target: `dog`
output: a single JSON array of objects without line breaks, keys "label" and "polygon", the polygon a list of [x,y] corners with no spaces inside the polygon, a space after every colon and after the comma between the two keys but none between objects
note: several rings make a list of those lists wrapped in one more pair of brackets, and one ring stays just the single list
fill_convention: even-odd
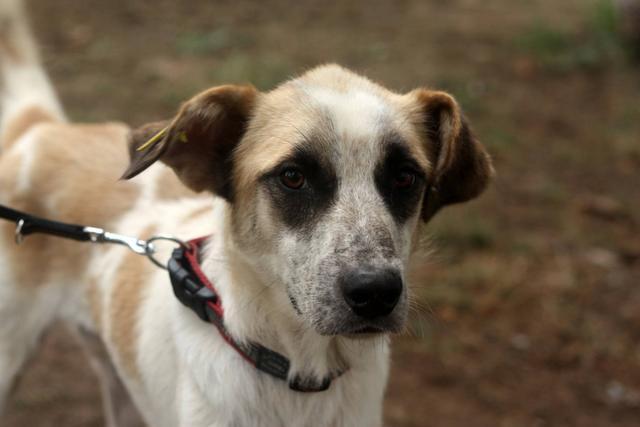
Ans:
[{"label": "dog", "polygon": [[[404,330],[410,299],[407,275],[427,222],[444,206],[471,200],[483,192],[493,173],[490,157],[474,135],[453,96],[423,87],[401,95],[337,65],[321,65],[263,94],[251,86],[229,85],[210,88],[186,101],[172,119],[151,123],[133,130],[123,124],[70,124],[41,65],[19,1],[7,0],[0,7],[0,59],[3,76],[0,160],[0,203],[41,217],[96,226],[145,239],[167,233],[186,239],[208,235],[201,257],[202,272],[215,287],[224,308],[224,326],[232,341],[175,299],[166,272],[120,246],[90,245],[42,235],[29,236],[19,247],[14,244],[15,224],[0,222],[0,400],[4,403],[21,368],[47,327],[59,319],[71,327],[86,348],[100,379],[108,425],[200,426],[381,426],[382,404],[389,368],[389,335]],[[290,363],[285,382],[266,374],[248,363],[230,343],[257,343],[286,357]],[[172,248],[158,248],[158,257],[168,256]],[[307,394],[290,385],[305,385]]]}]

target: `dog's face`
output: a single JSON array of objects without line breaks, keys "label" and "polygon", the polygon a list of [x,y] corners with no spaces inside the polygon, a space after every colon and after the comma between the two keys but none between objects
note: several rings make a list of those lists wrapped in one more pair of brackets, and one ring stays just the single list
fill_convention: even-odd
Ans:
[{"label": "dog's face", "polygon": [[158,144],[142,151],[135,150],[164,125],[152,125],[133,134],[132,164],[126,176],[133,176],[159,158],[174,168],[184,183],[196,190],[210,190],[227,199],[231,207],[231,231],[235,245],[251,260],[255,269],[278,279],[279,292],[290,301],[291,308],[304,322],[323,335],[345,335],[400,331],[408,312],[406,275],[407,265],[419,233],[419,224],[428,220],[441,206],[474,198],[485,188],[492,170],[488,155],[472,136],[453,98],[443,93],[421,89],[400,96],[337,66],[326,66],[314,70],[263,95],[248,87],[225,86],[206,91],[185,104]]}]

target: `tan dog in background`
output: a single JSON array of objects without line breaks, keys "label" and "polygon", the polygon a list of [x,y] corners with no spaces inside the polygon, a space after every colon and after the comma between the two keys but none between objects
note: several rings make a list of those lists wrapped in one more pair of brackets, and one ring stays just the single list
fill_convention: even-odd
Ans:
[{"label": "tan dog in background", "polygon": [[[253,368],[228,345],[213,326],[203,322],[174,298],[166,272],[120,247],[95,247],[44,236],[29,237],[20,248],[13,244],[14,225],[0,223],[0,399],[4,401],[17,374],[44,330],[59,318],[69,323],[90,350],[101,380],[109,426],[134,425],[138,420],[127,394],[147,424],[157,426],[374,426],[382,424],[382,403],[389,365],[388,334],[404,329],[410,296],[406,275],[423,226],[443,206],[472,199],[484,190],[493,171],[488,154],[475,138],[452,96],[423,88],[399,95],[336,65],[321,66],[264,94],[249,86],[223,86],[210,89],[187,101],[172,120],[150,124],[132,132],[123,124],[69,125],[41,66],[18,1],[0,4],[0,58],[3,78],[0,159],[0,203],[44,217],[105,228],[145,238],[162,232],[188,238],[211,234],[202,260],[203,270],[216,287],[224,304],[226,328],[237,342],[257,342],[287,356],[291,363],[289,378],[314,383],[339,374],[326,392],[301,393]],[[162,139],[148,147],[143,144],[165,127]],[[124,169],[127,179],[147,170],[138,180],[116,182]]]}]

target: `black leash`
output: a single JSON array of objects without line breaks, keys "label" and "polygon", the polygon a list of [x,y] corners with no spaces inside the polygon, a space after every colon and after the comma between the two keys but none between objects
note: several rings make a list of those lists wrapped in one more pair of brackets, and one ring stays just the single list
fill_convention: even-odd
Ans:
[{"label": "black leash", "polygon": [[154,241],[169,241],[182,246],[187,245],[177,238],[162,235],[153,237],[146,241],[133,237],[110,232],[98,227],[94,227],[49,220],[4,206],[0,204],[0,218],[15,222],[16,226],[15,233],[15,244],[21,244],[26,236],[38,233],[84,242],[99,243],[108,243],[124,245],[137,254],[146,256],[156,265],[166,270],[166,266],[154,257],[155,252]]},{"label": "black leash", "polygon": [[[15,238],[16,244],[20,244],[27,235],[40,233],[83,242],[100,243],[110,243],[124,245],[137,254],[146,256],[157,266],[168,271],[174,294],[181,303],[190,309],[201,319],[215,326],[225,341],[258,370],[280,380],[288,381],[290,389],[301,392],[318,392],[328,389],[333,379],[341,375],[341,372],[325,377],[319,382],[312,378],[297,377],[288,380],[290,360],[279,353],[254,342],[241,343],[236,341],[228,332],[224,324],[222,303],[213,285],[201,271],[199,255],[206,238],[201,238],[186,242],[171,236],[155,236],[145,241],[134,237],[109,232],[100,228],[54,221],[35,216],[0,205],[0,218],[16,223]],[[164,264],[154,257],[156,250],[154,244],[158,241],[169,241],[179,246],[173,251],[168,263]]]},{"label": "black leash", "polygon": [[6,219],[16,223],[16,240],[21,241],[24,236],[36,233],[42,233],[75,240],[80,241],[87,241],[91,240],[91,234],[85,230],[86,227],[74,224],[70,224],[48,220],[31,215],[0,205],[0,218]]}]

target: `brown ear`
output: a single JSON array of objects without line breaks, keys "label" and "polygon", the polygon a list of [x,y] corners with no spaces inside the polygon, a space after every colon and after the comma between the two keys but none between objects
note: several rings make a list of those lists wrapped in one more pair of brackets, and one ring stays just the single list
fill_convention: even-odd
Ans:
[{"label": "brown ear", "polygon": [[411,93],[419,103],[422,121],[427,137],[427,152],[434,168],[423,200],[422,218],[426,222],[441,208],[446,205],[468,201],[480,195],[487,186],[494,172],[490,157],[484,147],[474,136],[456,101],[449,95],[443,92],[419,89]]},{"label": "brown ear", "polygon": [[131,132],[129,138],[130,165],[123,175],[123,179],[129,179],[139,174],[159,159],[172,168],[183,183],[195,191],[209,190],[229,200],[232,200],[231,167],[231,158],[232,152],[244,134],[258,94],[255,87],[228,85],[213,88],[199,94],[182,105],[174,120],[148,124]]}]

